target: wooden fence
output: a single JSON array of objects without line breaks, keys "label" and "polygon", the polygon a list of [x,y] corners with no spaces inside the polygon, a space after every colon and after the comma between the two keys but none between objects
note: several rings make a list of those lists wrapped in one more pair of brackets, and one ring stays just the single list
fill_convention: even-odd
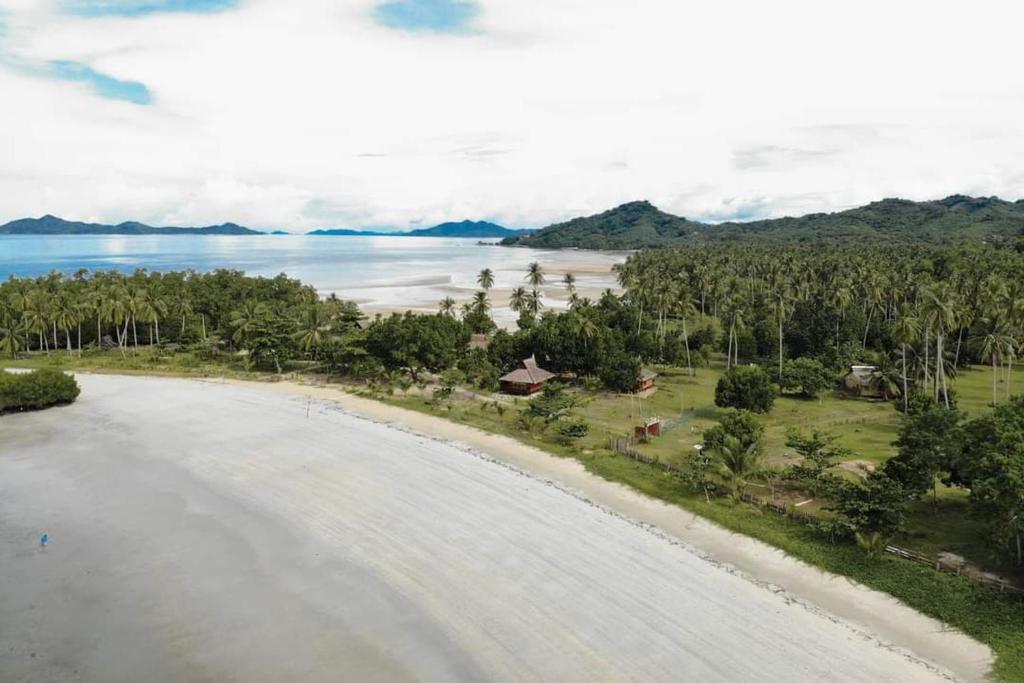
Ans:
[{"label": "wooden fence", "polygon": [[1024,590],[1008,582],[993,576],[978,573],[969,569],[965,572],[965,566],[961,563],[953,563],[938,557],[933,557],[892,545],[887,545],[885,551],[907,560],[930,566],[937,571],[950,573],[968,578],[978,583],[996,588],[1001,592],[1024,597]]},{"label": "wooden fence", "polygon": [[[1006,581],[972,571],[964,571],[963,565],[955,565],[936,557],[932,557],[889,544],[884,551],[902,558],[932,567],[933,569],[965,577],[977,583],[998,589],[1001,593],[1024,597],[1024,590]],[[677,477],[683,473],[681,468],[671,463],[661,463],[658,457],[645,454],[636,449],[636,440],[631,437],[610,438],[610,447],[617,452],[643,463],[661,468]],[[768,500],[743,491],[739,498],[744,502],[751,504],[808,525],[815,523],[820,519],[778,501]],[[707,488],[708,492],[718,495],[728,493],[725,489],[710,483]]]}]

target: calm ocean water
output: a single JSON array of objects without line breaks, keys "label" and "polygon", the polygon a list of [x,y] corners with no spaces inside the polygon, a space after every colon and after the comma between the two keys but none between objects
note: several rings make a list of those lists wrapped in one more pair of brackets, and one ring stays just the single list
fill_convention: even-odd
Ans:
[{"label": "calm ocean water", "polygon": [[[524,284],[523,275],[529,261],[541,261],[556,284],[565,271],[575,272],[581,292],[590,293],[613,285],[614,280],[605,273],[612,264],[624,260],[625,254],[592,252],[537,250],[481,245],[474,239],[391,237],[240,236],[105,236],[0,236],[0,277],[41,275],[55,270],[70,274],[80,268],[129,272],[142,268],[157,271],[192,269],[203,272],[223,267],[242,270],[251,275],[273,276],[281,272],[315,286],[322,295],[333,292],[372,308],[432,307],[445,295],[464,300],[474,291],[476,274],[487,266],[496,272],[494,299],[500,309],[505,291]],[[550,302],[557,305],[557,286],[549,289]]]}]

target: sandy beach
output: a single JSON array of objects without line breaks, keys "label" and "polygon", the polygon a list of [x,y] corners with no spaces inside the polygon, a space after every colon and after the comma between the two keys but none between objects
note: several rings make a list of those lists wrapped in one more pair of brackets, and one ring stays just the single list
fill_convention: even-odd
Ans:
[{"label": "sandy beach", "polygon": [[[79,374],[83,395],[73,406],[0,418],[0,681],[559,680],[687,680],[892,681],[983,680],[990,665],[989,650],[884,596],[815,570],[765,546],[586,473],[575,461],[558,459],[501,437],[321,387]],[[45,528],[53,541],[41,552],[36,539]]]}]

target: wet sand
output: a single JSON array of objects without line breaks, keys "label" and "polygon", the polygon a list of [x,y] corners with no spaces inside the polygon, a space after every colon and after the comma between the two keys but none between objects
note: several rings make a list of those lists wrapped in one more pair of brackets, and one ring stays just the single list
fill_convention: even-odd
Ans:
[{"label": "wet sand", "polygon": [[[981,677],[988,664],[986,650],[957,634],[944,633],[944,651],[910,651],[900,642],[723,565],[695,550],[667,522],[657,530],[636,522],[660,508],[637,508],[638,516],[615,513],[638,505],[621,486],[578,480],[577,465],[464,427],[323,389],[283,384],[263,385],[79,374],[83,395],[73,406],[0,418],[0,681],[245,680],[663,680],[924,681]],[[886,617],[913,633],[930,622],[889,599]],[[876,595],[838,579],[833,589],[877,612]],[[711,526],[695,532],[717,540],[739,538]],[[777,553],[767,556],[772,567],[803,566]],[[45,553],[36,544],[42,528],[53,538]],[[350,413],[401,422],[404,430]]]}]

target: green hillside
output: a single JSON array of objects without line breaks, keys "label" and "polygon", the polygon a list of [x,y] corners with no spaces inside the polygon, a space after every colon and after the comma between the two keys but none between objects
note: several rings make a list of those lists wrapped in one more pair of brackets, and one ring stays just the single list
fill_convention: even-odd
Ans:
[{"label": "green hillside", "polygon": [[224,235],[257,235],[263,233],[231,223],[202,227],[155,227],[136,222],[125,222],[114,225],[68,221],[52,215],[46,215],[39,218],[27,218],[15,220],[0,226],[0,234],[23,235],[167,235],[171,234]]},{"label": "green hillside", "polygon": [[942,200],[917,202],[899,199],[886,199],[846,211],[745,222],[728,222],[715,225],[693,221],[663,212],[646,201],[628,203],[594,216],[578,218],[550,226],[530,235],[513,237],[503,240],[503,244],[545,248],[628,249],[648,248],[711,241],[739,241],[769,243],[792,243],[822,241],[847,241],[856,239],[939,242],[1002,240],[1024,235],[1024,200],[1010,202],[995,198],[976,198],[955,194]]}]

